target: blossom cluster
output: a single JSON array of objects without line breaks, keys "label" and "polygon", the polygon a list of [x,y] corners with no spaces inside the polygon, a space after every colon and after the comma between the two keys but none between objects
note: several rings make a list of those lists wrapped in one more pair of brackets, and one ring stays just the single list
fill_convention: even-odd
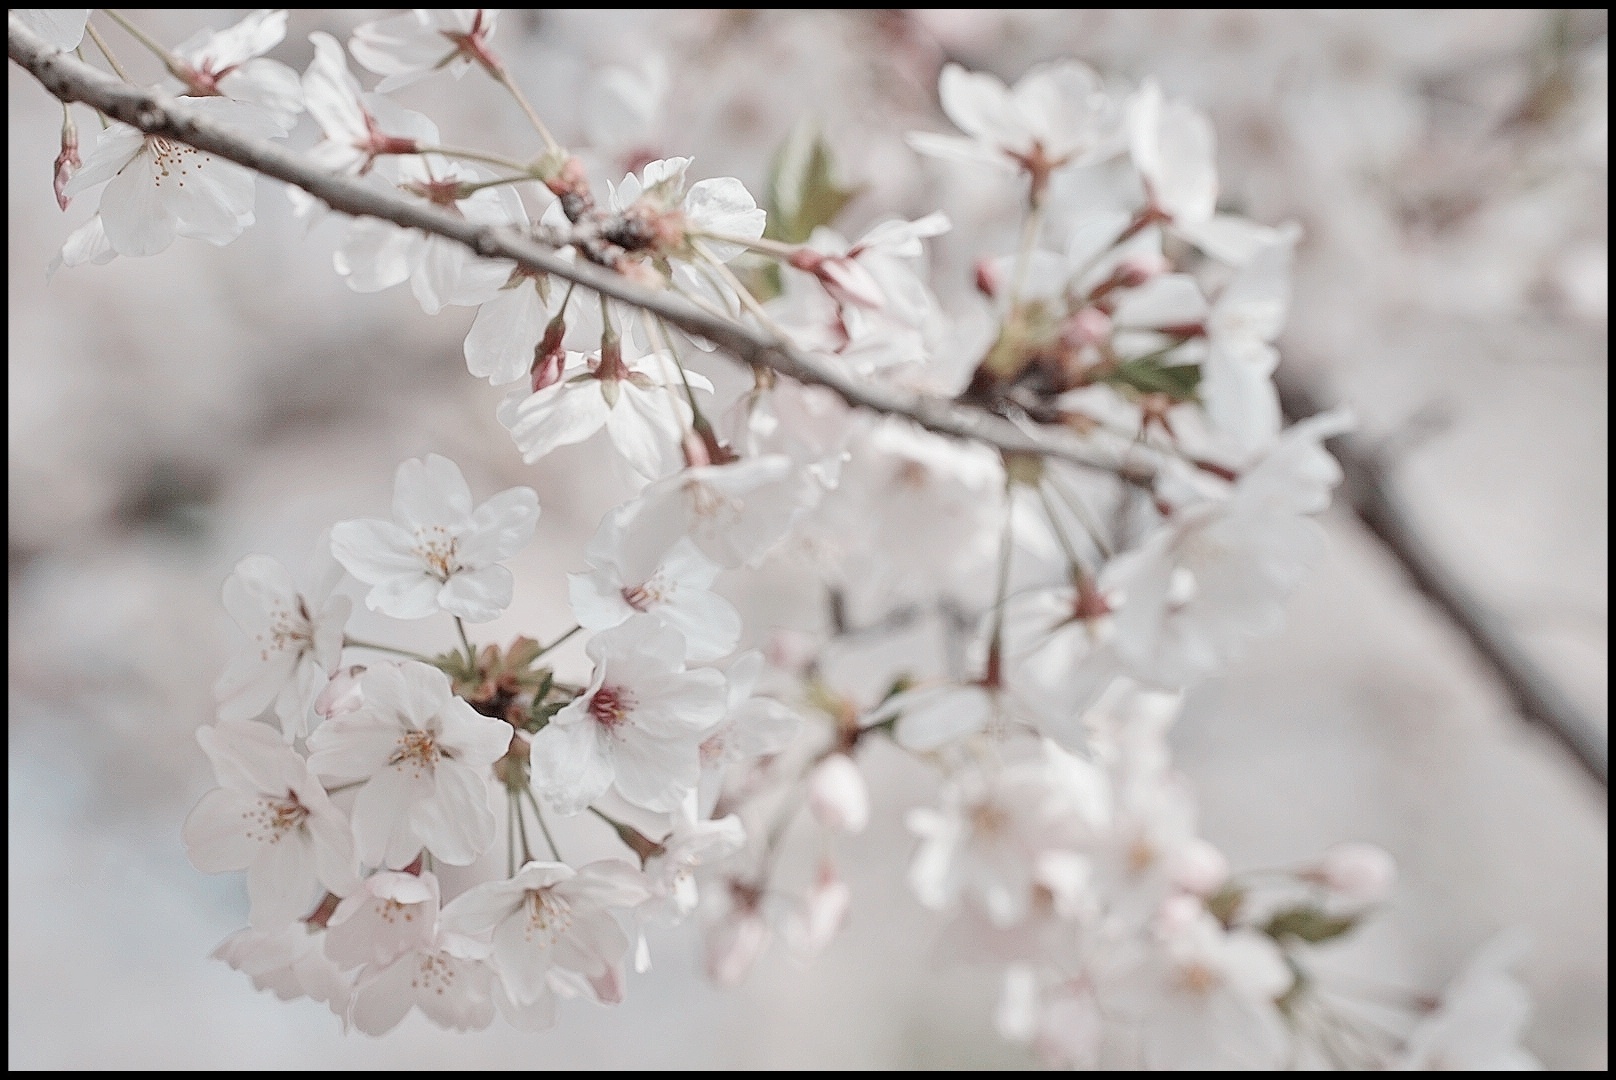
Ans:
[{"label": "blossom cluster", "polygon": [[[1498,960],[1489,959],[1441,1001],[1341,1046],[1311,955],[1349,935],[1390,892],[1395,871],[1378,847],[1349,843],[1270,878],[1238,874],[1197,830],[1194,796],[1171,764],[1167,738],[1183,694],[1279,627],[1287,598],[1324,549],[1318,522],[1341,473],[1323,444],[1352,425],[1340,412],[1284,426],[1273,380],[1298,230],[1220,212],[1210,123],[1152,82],[1120,87],[1075,60],[1039,65],[1014,84],[946,64],[937,91],[956,133],[913,132],[908,145],[952,169],[997,170],[1023,218],[1018,245],[977,259],[975,310],[946,310],[927,279],[927,243],[951,229],[944,212],[880,221],[852,241],[834,228],[845,197],[823,168],[781,169],[764,207],[736,177],[700,178],[692,157],[661,157],[608,180],[555,140],[496,50],[497,12],[416,10],[358,26],[347,46],[320,32],[304,74],[265,57],[285,36],[284,10],[158,52],[189,106],[250,137],[283,138],[307,115],[318,131],[309,166],[548,243],[561,255],[786,341],[845,376],[882,390],[924,393],[1084,442],[1094,467],[947,438],[758,367],[750,390],[725,402],[705,374],[712,345],[644,309],[419,230],[372,218],[346,221],[333,270],[361,293],[407,284],[424,312],[476,308],[462,351],[469,374],[508,390],[495,415],[526,464],[580,443],[637,489],[605,517],[566,585],[575,627],[552,640],[473,645],[467,627],[500,618],[516,595],[509,562],[533,537],[540,510],[534,490],[517,486],[478,503],[458,466],[436,454],[398,466],[390,518],[336,522],[307,587],[269,556],[248,555],[224,584],[224,607],[251,640],[217,683],[218,719],[197,734],[218,781],[185,822],[184,844],[201,871],[247,871],[250,923],[216,954],[283,998],[312,997],[363,1033],[384,1034],[415,1008],[444,1028],[551,1027],[564,997],[614,1004],[650,959],[644,928],[702,915],[711,977],[738,982],[777,935],[807,954],[831,944],[854,899],[826,853],[801,893],[778,883],[783,837],[800,815],[826,840],[862,832],[871,814],[864,749],[885,740],[937,773],[936,803],[907,813],[916,848],[907,876],[918,904],[947,913],[954,953],[1003,968],[999,1029],[1054,1063],[1079,1067],[1518,1066],[1522,1006]],[[158,254],[180,236],[226,245],[254,222],[253,174],[217,156],[111,121],[81,164],[64,128],[59,198],[99,195],[98,213],[63,244],[60,266]],[[446,147],[435,121],[384,96],[398,86],[476,71],[508,90],[544,147],[530,160]],[[811,566],[825,583],[831,619],[811,641],[771,640],[724,595],[726,573],[789,563]],[[883,672],[881,691],[841,684],[820,660],[832,647],[917,611],[949,616],[952,656]],[[355,638],[346,630],[355,599],[388,619],[453,621],[459,640],[433,656]],[[616,856],[569,863],[548,821],[589,814],[619,842]],[[58,11],[18,14],[54,48],[76,47],[86,21]],[[590,670],[568,671],[551,650],[581,632]],[[326,211],[295,187],[293,206],[309,220]],[[381,80],[366,92],[348,59]]]}]

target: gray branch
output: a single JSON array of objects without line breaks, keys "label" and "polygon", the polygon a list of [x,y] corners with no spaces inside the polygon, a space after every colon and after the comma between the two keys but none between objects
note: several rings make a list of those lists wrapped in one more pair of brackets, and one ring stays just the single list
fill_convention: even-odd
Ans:
[{"label": "gray branch", "polygon": [[1025,427],[999,415],[935,396],[867,382],[768,333],[709,314],[681,297],[647,289],[585,262],[570,262],[515,228],[482,226],[435,207],[314,167],[302,156],[274,143],[242,136],[186,107],[182,99],[128,85],[68,55],[54,50],[14,21],[8,23],[8,55],[62,102],[82,102],[141,131],[187,144],[304,190],[334,210],[357,217],[372,217],[435,234],[464,244],[482,257],[509,259],[530,270],[577,283],[610,298],[658,316],[687,333],[706,340],[741,361],[832,390],[852,406],[906,418],[936,433],[985,443],[1007,453],[1035,455],[1115,474],[1135,484],[1149,484],[1153,473],[1147,463],[1106,456],[1070,432],[1061,429]]}]

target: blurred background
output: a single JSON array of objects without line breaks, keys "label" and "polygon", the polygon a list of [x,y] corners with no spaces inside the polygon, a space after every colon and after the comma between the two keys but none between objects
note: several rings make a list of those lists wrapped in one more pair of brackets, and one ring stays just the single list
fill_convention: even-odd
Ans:
[{"label": "blurred background", "polygon": [[[257,225],[227,249],[181,240],[159,257],[64,270],[47,282],[46,265],[92,206],[57,212],[50,187],[62,108],[14,64],[9,71],[9,1062],[12,1067],[1021,1067],[1032,1059],[992,1031],[995,973],[943,963],[933,947],[941,922],[907,896],[902,811],[930,796],[912,767],[874,752],[875,824],[838,850],[855,902],[845,934],[811,966],[773,951],[737,992],[704,981],[694,925],[652,939],[656,964],[611,1011],[572,1001],[551,1034],[445,1035],[414,1014],[389,1037],[343,1036],[323,1005],[277,1002],[208,954],[247,914],[243,876],[195,873],[178,842],[183,816],[213,781],[193,733],[212,718],[211,685],[240,638],[217,602],[222,580],[241,556],[262,551],[301,568],[332,521],[385,512],[399,460],[435,451],[459,461],[479,499],[518,482],[539,490],[539,537],[517,562],[517,602],[486,638],[566,629],[565,578],[603,512],[629,493],[575,446],[527,468],[492,415],[500,394],[466,373],[459,348],[473,310],[424,317],[406,290],[357,296],[330,269],[336,231],[295,225],[279,185],[260,180]],[[1310,13],[953,11],[530,11],[505,13],[494,42],[562,140],[600,139],[605,121],[588,106],[614,66],[667,79],[661,106],[612,125],[604,172],[669,153],[694,155],[693,176],[736,175],[760,194],[772,155],[794,122],[811,116],[858,195],[842,219],[850,236],[881,217],[946,209],[957,229],[936,244],[936,287],[945,300],[968,289],[971,258],[1011,243],[1015,199],[1003,180],[917,159],[902,132],[947,129],[935,103],[936,72],[949,58],[1013,81],[1036,61],[1074,55],[1125,85],[1150,75],[1212,116],[1226,208],[1304,227],[1283,353],[1397,457],[1396,481],[1432,542],[1586,712],[1605,724],[1607,692],[1607,13],[1600,11]],[[1521,973],[1536,1003],[1526,1045],[1552,1068],[1607,1066],[1607,800],[1560,748],[1521,722],[1487,670],[1348,513],[1331,511],[1332,556],[1293,599],[1286,632],[1191,698],[1173,748],[1201,796],[1203,831],[1240,868],[1300,863],[1339,839],[1373,840],[1394,853],[1403,876],[1396,898],[1340,957],[1344,969],[1405,987],[1435,990],[1496,931],[1520,927],[1532,943]],[[458,84],[442,76],[398,95],[437,119],[448,143],[533,153],[521,114],[474,73]],[[811,620],[800,571],[734,581],[759,627]],[[302,71],[317,28],[340,38],[377,12],[296,11],[277,57]],[[166,43],[234,24],[246,11],[129,13]],[[115,28],[107,36],[137,79],[156,82],[157,67]],[[429,620],[393,641],[437,649],[453,631]],[[96,123],[77,113],[87,149]]]}]

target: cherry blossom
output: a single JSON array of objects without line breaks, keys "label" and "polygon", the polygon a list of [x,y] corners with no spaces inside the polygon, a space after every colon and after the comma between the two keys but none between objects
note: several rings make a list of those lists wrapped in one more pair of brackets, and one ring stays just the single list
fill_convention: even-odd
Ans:
[{"label": "cherry blossom", "polygon": [[396,869],[406,866],[424,849],[451,865],[467,865],[491,846],[496,832],[491,765],[506,754],[513,732],[505,722],[480,715],[462,699],[453,695],[447,675],[425,664],[409,661],[370,667],[360,679],[364,702],[360,708],[332,717],[311,735],[309,767],[322,776],[363,781],[353,804],[353,830],[364,863]]},{"label": "cherry blossom", "polygon": [[715,820],[697,818],[695,801],[687,798],[674,810],[672,830],[645,863],[645,873],[653,895],[640,908],[641,914],[659,922],[677,923],[696,909],[699,899],[696,870],[705,864],[714,864],[741,850],[747,836],[739,818],[734,813]]},{"label": "cherry blossom", "polygon": [[381,870],[368,876],[359,887],[341,900],[327,922],[326,953],[341,969],[389,963],[406,952],[429,948],[436,937],[440,905],[440,888],[436,876],[428,871],[417,874]]},{"label": "cherry blossom", "polygon": [[269,556],[255,555],[242,560],[224,585],[223,605],[235,621],[252,639],[250,649],[234,658],[215,686],[221,720],[250,720],[273,703],[287,741],[306,734],[310,711],[339,664],[345,625],[353,605],[349,597],[331,594],[341,570],[324,552],[329,568],[309,594],[299,592],[286,568]]},{"label": "cherry blossom", "polygon": [[[99,213],[109,246],[120,256],[149,256],[165,250],[178,235],[220,245],[231,243],[252,223],[256,185],[253,173],[241,166],[158,135],[147,135],[135,128],[115,122],[103,130],[80,171],[65,185],[64,194],[74,197],[104,183]],[[285,135],[285,124],[272,112],[260,106],[225,98],[185,98],[185,105],[204,118],[250,136],[265,139]]]},{"label": "cherry blossom", "polygon": [[[309,153],[321,166],[341,172],[362,175],[369,173],[380,157],[414,153],[420,145],[435,145],[438,141],[438,128],[424,115],[402,108],[388,99],[365,94],[350,71],[340,44],[328,34],[318,31],[308,35],[316,54],[302,77],[302,90],[308,111],[319,125],[325,137]],[[314,201],[299,189],[288,189],[297,192],[293,202]]]},{"label": "cherry blossom", "polygon": [[447,458],[434,454],[402,463],[396,472],[393,503],[394,520],[362,519],[338,523],[331,531],[332,553],[356,579],[372,587],[365,600],[369,608],[399,619],[423,618],[441,610],[476,623],[495,619],[511,602],[515,578],[501,562],[515,555],[531,538],[539,515],[536,494],[528,487],[514,487],[501,492],[473,508],[472,495],[459,468]]},{"label": "cherry blossom", "polygon": [[529,862],[508,879],[487,882],[468,890],[444,909],[444,924],[466,934],[492,941],[492,963],[498,973],[506,1015],[521,1028],[542,1029],[554,1025],[556,989],[578,985],[569,975],[594,988],[597,996],[614,999],[630,941],[614,912],[631,908],[649,895],[642,875],[622,860],[601,860],[576,869],[562,863]]},{"label": "cherry blossom", "polygon": [[463,76],[475,60],[491,68],[494,62],[486,47],[494,32],[499,11],[488,9],[413,9],[406,13],[356,26],[349,46],[356,60],[368,70],[384,77],[376,89],[385,94],[445,68],[458,79]]},{"label": "cherry blossom", "polygon": [[197,736],[221,786],[206,794],[187,818],[184,829],[185,846],[193,864],[206,873],[246,869],[252,906],[250,920],[254,929],[271,930],[308,914],[322,889],[342,895],[357,885],[357,867],[347,818],[335,807],[304,758],[285,745],[274,730],[257,722],[225,722],[199,729]]},{"label": "cherry blossom", "polygon": [[990,74],[968,71],[954,63],[945,64],[939,79],[939,94],[944,111],[965,136],[949,136],[918,132],[909,133],[908,142],[917,151],[950,160],[1024,171],[1031,177],[1034,203],[1040,200],[1051,172],[1064,166],[1078,166],[1102,159],[1119,150],[1120,111],[1094,71],[1077,61],[1060,61],[1033,67],[1011,88]]},{"label": "cherry blossom", "polygon": [[382,1035],[396,1027],[414,1007],[439,1026],[458,1031],[484,1030],[492,1022],[495,1009],[493,995],[494,972],[487,960],[489,947],[466,936],[440,930],[428,945],[413,947],[388,963],[369,965],[359,972],[349,1008],[351,1023],[365,1034]]},{"label": "cherry blossom", "polygon": [[262,10],[252,13],[234,26],[222,31],[203,30],[172,50],[181,63],[180,75],[189,92],[198,96],[217,95],[261,106],[274,113],[288,130],[305,107],[299,77],[289,66],[263,56],[285,38],[287,10]]},{"label": "cherry blossom", "polygon": [[563,814],[578,813],[613,787],[630,803],[653,810],[670,811],[697,786],[700,774],[700,744],[724,714],[725,679],[713,668],[684,669],[684,642],[677,632],[649,623],[638,621],[595,635],[586,648],[596,667],[588,690],[558,712],[532,740],[531,759],[534,780],[547,802]]},{"label": "cherry blossom", "polygon": [[572,608],[581,626],[590,630],[606,630],[642,616],[678,631],[684,639],[688,660],[706,663],[730,653],[739,641],[741,618],[730,603],[710,589],[722,568],[704,556],[690,539],[682,539],[664,549],[660,538],[624,528],[632,510],[622,506],[605,518],[585,554],[592,571],[568,575]]}]

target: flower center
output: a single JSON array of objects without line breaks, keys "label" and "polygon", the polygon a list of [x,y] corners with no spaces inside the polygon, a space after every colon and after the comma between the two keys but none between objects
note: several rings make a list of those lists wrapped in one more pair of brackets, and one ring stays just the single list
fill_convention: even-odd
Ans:
[{"label": "flower center", "polygon": [[299,656],[313,649],[314,632],[305,601],[299,595],[297,613],[278,606],[271,610],[269,627],[257,636],[261,646],[260,656],[262,661],[268,661],[273,653],[290,652]]},{"label": "flower center", "polygon": [[300,827],[309,815],[309,810],[303,806],[294,792],[288,790],[283,798],[261,797],[254,808],[244,813],[243,817],[247,820],[247,834],[250,839],[269,844],[276,844],[288,833]]},{"label": "flower center", "polygon": [[552,888],[537,889],[526,892],[526,918],[523,937],[530,942],[537,940],[541,947],[548,948],[554,945],[570,926],[573,920],[571,908],[565,899],[555,894]]},{"label": "flower center", "polygon": [[175,179],[178,186],[184,187],[184,178],[192,168],[200,170],[208,158],[193,147],[173,142],[160,136],[148,136],[144,147],[152,156],[157,167],[156,185],[161,188],[166,180]]},{"label": "flower center", "polygon": [[395,750],[389,759],[389,766],[402,766],[411,769],[416,778],[432,773],[438,760],[447,755],[436,745],[434,732],[407,730],[400,737]]},{"label": "flower center", "polygon": [[414,552],[427,566],[430,572],[441,581],[447,581],[450,576],[465,569],[457,559],[457,539],[444,526],[436,525],[427,528],[417,527]]},{"label": "flower center", "polygon": [[664,591],[654,579],[636,586],[625,586],[621,591],[624,601],[638,612],[646,612],[654,605],[662,602],[665,598]]},{"label": "flower center", "polygon": [[612,728],[627,719],[635,703],[633,698],[623,690],[610,686],[603,686],[590,701],[589,712],[596,722],[608,728]]},{"label": "flower center", "polygon": [[1193,961],[1180,968],[1178,975],[1178,981],[1181,988],[1196,995],[1207,995],[1221,983],[1218,974],[1206,965],[1197,961]]}]

